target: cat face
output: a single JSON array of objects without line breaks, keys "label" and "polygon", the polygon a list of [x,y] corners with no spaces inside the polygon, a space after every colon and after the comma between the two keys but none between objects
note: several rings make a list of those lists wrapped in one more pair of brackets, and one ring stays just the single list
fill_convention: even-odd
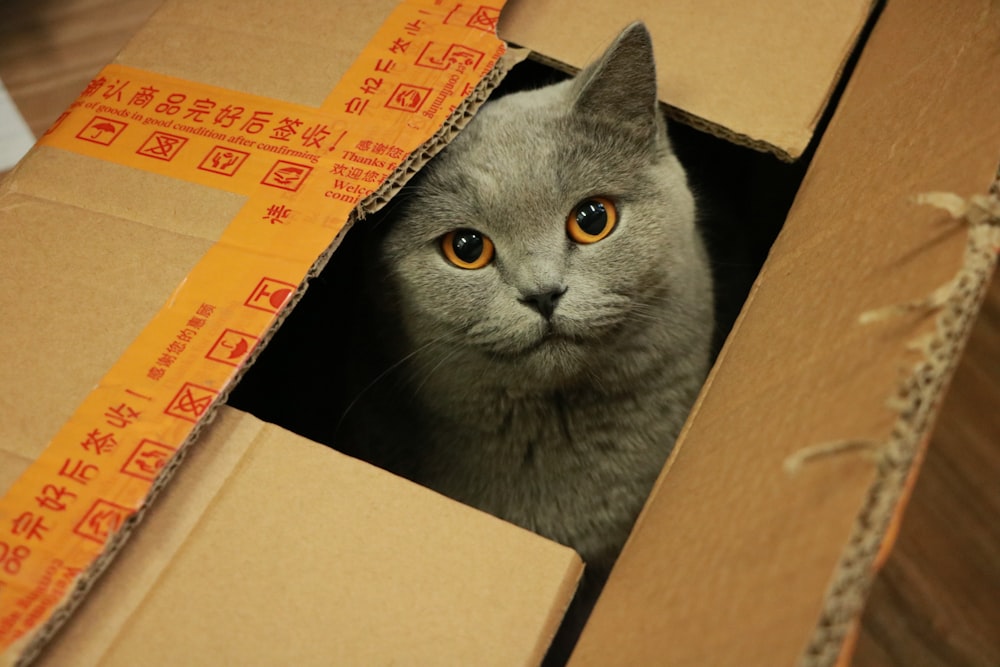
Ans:
[{"label": "cat face", "polygon": [[627,30],[599,61],[572,80],[537,90],[513,94],[487,104],[455,140],[423,170],[381,245],[378,263],[400,305],[399,317],[411,349],[445,343],[457,363],[483,358],[494,366],[514,369],[514,376],[535,382],[545,379],[561,382],[590,368],[595,355],[606,355],[639,333],[661,326],[701,288],[703,256],[694,225],[695,207],[682,170],[672,153],[657,106],[651,48],[644,28]]}]

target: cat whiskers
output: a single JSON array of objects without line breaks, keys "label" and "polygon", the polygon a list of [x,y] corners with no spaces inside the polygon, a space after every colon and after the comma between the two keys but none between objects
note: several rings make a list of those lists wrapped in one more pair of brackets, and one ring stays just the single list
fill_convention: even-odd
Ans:
[{"label": "cat whiskers", "polygon": [[438,359],[430,369],[424,374],[420,383],[413,391],[413,396],[417,396],[433,375],[440,368],[449,360],[454,357],[457,352],[457,348],[452,348]]},{"label": "cat whiskers", "polygon": [[351,401],[341,415],[334,430],[334,438],[335,440],[344,422],[352,410],[361,399],[376,385],[413,358],[418,355],[436,345],[448,342],[452,335],[447,333],[431,340],[412,351],[385,369],[362,389]]},{"label": "cat whiskers", "polygon": [[652,307],[644,305],[637,305],[627,312],[625,320],[640,320],[652,323],[662,323],[667,321],[660,311]]}]

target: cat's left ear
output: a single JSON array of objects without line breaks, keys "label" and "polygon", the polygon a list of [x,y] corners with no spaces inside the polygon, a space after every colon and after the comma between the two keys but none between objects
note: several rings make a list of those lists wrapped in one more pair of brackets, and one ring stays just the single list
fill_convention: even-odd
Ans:
[{"label": "cat's left ear", "polygon": [[574,110],[584,114],[592,114],[654,131],[659,125],[657,86],[653,48],[650,35],[644,23],[636,21],[624,29],[599,60],[585,69],[577,76],[574,86]]}]

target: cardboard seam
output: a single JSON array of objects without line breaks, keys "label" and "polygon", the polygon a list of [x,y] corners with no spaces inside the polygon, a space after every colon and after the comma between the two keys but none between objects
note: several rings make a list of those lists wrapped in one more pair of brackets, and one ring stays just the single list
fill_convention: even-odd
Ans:
[{"label": "cardboard seam", "polygon": [[[234,386],[266,346],[284,319],[298,302],[308,285],[308,277],[316,273],[324,266],[364,206],[371,213],[386,202],[378,203],[376,196],[387,187],[386,192],[395,193],[424,164],[443,147],[443,138],[452,136],[461,130],[512,66],[523,57],[524,51],[517,51],[508,57],[509,48],[465,100],[445,121],[441,128],[411,154],[383,184],[377,191],[358,204],[348,217],[344,227],[327,249],[319,255],[294,293],[286,302],[252,354],[219,391],[215,400],[178,449],[177,453],[158,475],[142,504],[122,525],[118,532],[108,540],[104,550],[93,562],[88,569],[76,578],[71,591],[53,611],[48,620],[34,632],[27,635],[7,649],[18,655],[14,664],[21,667],[33,661],[55,633],[69,618],[85,597],[96,580],[106,569],[141,521],[149,507],[180,465],[188,448],[197,440],[202,430],[212,422]],[[48,200],[35,196],[40,201]]]},{"label": "cardboard seam", "polygon": [[12,188],[6,191],[0,191],[0,212],[12,210],[21,205],[15,203],[7,205],[6,201],[9,196],[17,196],[34,201],[66,208],[71,211],[79,211],[91,215],[98,214],[110,220],[117,221],[150,229],[170,235],[176,238],[180,238],[206,242],[210,244],[219,243],[219,239],[206,236],[200,236],[166,228],[157,225],[105,211],[99,211],[66,201],[46,197],[40,194]]},{"label": "cardboard seam", "polygon": [[218,403],[206,413],[205,418],[195,426],[175,454],[159,473],[139,508],[123,522],[119,530],[108,539],[102,552],[83,573],[76,577],[71,591],[53,611],[49,619],[34,632],[27,635],[21,640],[24,644],[23,649],[16,651],[17,641],[11,647],[18,656],[14,663],[15,667],[22,667],[31,663],[62,625],[67,621],[89,592],[94,583],[103,573],[128,540],[135,528],[141,521],[148,509],[182,463],[188,448],[216,417]]},{"label": "cardboard seam", "polygon": [[888,438],[878,444],[877,476],[865,496],[847,544],[832,575],[817,624],[798,662],[801,667],[825,667],[836,664],[846,664],[852,654],[862,611],[875,578],[892,546],[887,537],[893,534],[893,525],[899,520],[918,470],[915,464],[922,456],[945,394],[984,299],[997,264],[997,253],[1000,248],[1000,182],[999,178],[991,188],[991,196],[974,198],[960,210],[947,206],[947,198],[924,197],[924,202],[944,207],[955,217],[958,212],[970,223],[964,258],[954,280],[954,288],[943,302],[926,304],[929,309],[938,308],[933,335],[923,338],[923,358],[915,364],[889,400],[898,417]]}]

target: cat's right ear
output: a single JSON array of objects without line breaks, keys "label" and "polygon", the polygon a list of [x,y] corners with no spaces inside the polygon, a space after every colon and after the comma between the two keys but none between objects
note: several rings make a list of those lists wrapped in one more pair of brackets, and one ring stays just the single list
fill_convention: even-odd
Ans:
[{"label": "cat's right ear", "polygon": [[654,56],[651,37],[644,23],[636,21],[624,29],[599,60],[582,71],[575,79],[573,106],[575,111],[585,115],[595,115],[655,132],[659,122],[657,87]]}]

